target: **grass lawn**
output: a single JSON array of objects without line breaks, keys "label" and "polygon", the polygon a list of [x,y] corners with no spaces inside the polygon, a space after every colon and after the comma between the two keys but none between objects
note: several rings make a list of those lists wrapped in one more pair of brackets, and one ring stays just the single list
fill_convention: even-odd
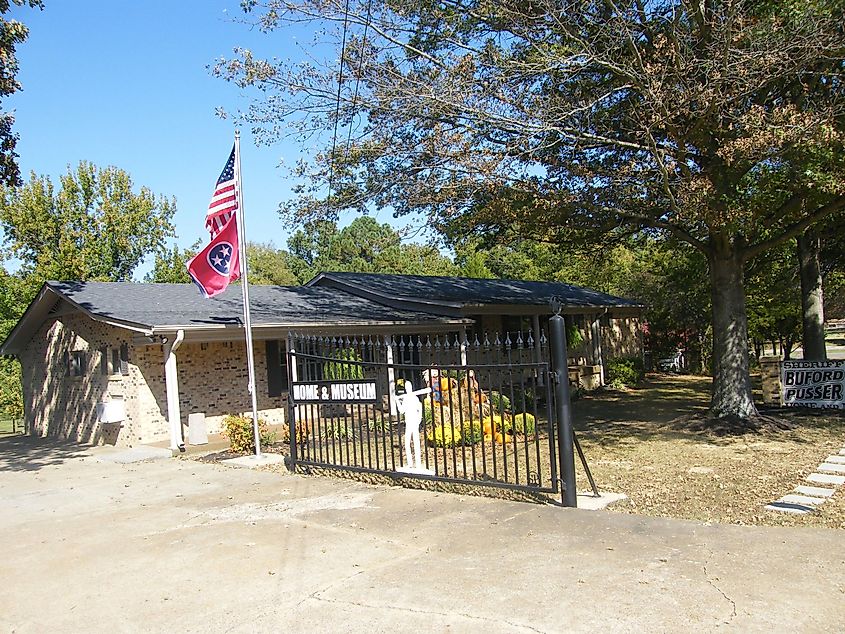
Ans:
[{"label": "grass lawn", "polygon": [[10,435],[23,433],[23,425],[22,421],[17,421],[17,425],[12,419],[6,419],[0,418],[0,436]]},{"label": "grass lawn", "polygon": [[[811,526],[845,529],[845,486],[840,488],[815,514],[800,516],[764,510],[764,505],[790,493],[809,474],[828,456],[845,447],[845,415],[841,412],[785,409],[767,412],[795,423],[795,429],[733,436],[723,436],[688,430],[683,417],[706,410],[709,399],[710,378],[651,374],[641,388],[622,392],[608,391],[581,399],[573,405],[576,430],[597,484],[601,490],[625,493],[629,499],[613,505],[610,511],[735,524]],[[579,490],[590,490],[586,479],[577,464]]]}]

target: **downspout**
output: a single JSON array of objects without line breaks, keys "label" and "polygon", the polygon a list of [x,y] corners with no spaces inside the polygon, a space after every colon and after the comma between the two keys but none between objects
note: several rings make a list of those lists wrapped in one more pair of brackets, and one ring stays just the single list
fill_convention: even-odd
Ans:
[{"label": "downspout", "polygon": [[179,329],[174,340],[165,346],[165,373],[168,419],[170,430],[170,450],[185,452],[184,440],[182,435],[179,397],[178,374],[177,357],[176,352],[183,341],[185,335],[184,330]]},{"label": "downspout", "polygon": [[605,365],[604,354],[601,336],[601,319],[608,313],[608,309],[606,306],[603,311],[596,319],[594,333],[596,340],[594,348],[600,369],[600,386],[606,386]]}]

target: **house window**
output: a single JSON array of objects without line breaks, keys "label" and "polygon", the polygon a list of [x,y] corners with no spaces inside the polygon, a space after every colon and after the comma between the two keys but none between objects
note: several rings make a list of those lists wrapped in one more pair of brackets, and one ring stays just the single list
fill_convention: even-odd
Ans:
[{"label": "house window", "polygon": [[122,374],[121,369],[121,350],[118,348],[111,348],[107,346],[102,346],[100,349],[100,368],[101,374],[108,376],[113,376]]},{"label": "house window", "polygon": [[87,366],[87,351],[72,351],[64,353],[64,359],[67,376],[75,377],[79,377],[85,374]]},{"label": "house window", "polygon": [[289,384],[286,348],[284,341],[272,340],[267,340],[265,345],[268,379],[268,396],[273,397],[278,397],[289,390]]},{"label": "house window", "polygon": [[503,319],[503,332],[501,338],[503,344],[509,338],[512,346],[515,345],[521,334],[523,341],[527,339],[527,334],[531,329],[531,320],[530,316],[506,315]]},{"label": "house window", "polygon": [[100,368],[101,374],[110,376],[125,375],[129,375],[128,356],[128,344],[121,344],[119,348],[111,348],[103,345],[100,349]]}]

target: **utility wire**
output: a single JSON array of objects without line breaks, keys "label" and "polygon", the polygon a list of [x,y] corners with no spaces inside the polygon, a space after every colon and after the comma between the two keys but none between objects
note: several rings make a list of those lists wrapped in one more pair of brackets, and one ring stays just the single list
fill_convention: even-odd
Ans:
[{"label": "utility wire", "polygon": [[349,10],[349,0],[345,0],[344,15],[342,37],[342,44],[340,54],[336,100],[335,117],[329,165],[328,199],[329,203],[332,194],[334,174],[334,165],[341,98],[341,94],[343,82],[343,70],[346,46]]},{"label": "utility wire", "polygon": [[[355,107],[359,90],[359,86],[364,60],[367,33],[371,16],[371,12],[372,0],[368,0],[367,7],[367,11],[361,43],[359,58],[358,71],[356,75],[354,91],[352,100],[353,108]],[[348,157],[351,141],[353,120],[350,121],[344,157]]]}]

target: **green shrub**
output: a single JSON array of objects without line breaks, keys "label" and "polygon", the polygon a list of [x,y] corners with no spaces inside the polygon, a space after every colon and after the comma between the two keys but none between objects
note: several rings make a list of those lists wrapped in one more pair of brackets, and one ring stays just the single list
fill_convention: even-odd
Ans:
[{"label": "green shrub", "polygon": [[477,420],[465,421],[462,426],[461,433],[461,440],[462,444],[467,446],[475,444],[481,441],[483,434],[481,421]]},{"label": "green shrub", "polygon": [[644,378],[645,374],[643,363],[641,358],[637,357],[618,357],[607,360],[607,380],[610,385],[615,387],[624,386],[631,387],[635,386]]},{"label": "green shrub", "polygon": [[388,432],[392,429],[390,419],[384,416],[378,416],[374,415],[368,419],[367,424],[368,429],[372,432],[376,432],[383,433]]},{"label": "green shrub", "polygon": [[506,422],[505,427],[505,431],[509,433],[512,431],[517,434],[531,435],[535,432],[536,426],[536,421],[534,415],[527,413],[519,413],[514,416],[511,421]]},{"label": "green shrub", "polygon": [[490,403],[494,411],[499,412],[510,410],[511,404],[510,399],[506,396],[496,391],[490,391]]},{"label": "green shrub", "polygon": [[325,432],[326,438],[331,438],[339,440],[344,439],[352,439],[354,435],[352,427],[344,421],[338,420],[333,420],[326,425]]},{"label": "green shrub", "polygon": [[534,388],[522,385],[514,385],[513,388],[513,402],[512,400],[513,409],[518,409],[532,406],[537,395]]},{"label": "green shrub", "polygon": [[423,404],[423,420],[426,425],[431,425],[434,419],[434,415],[433,406],[430,400],[426,398],[426,400]]},{"label": "green shrub", "polygon": [[[224,418],[222,434],[228,438],[233,451],[246,453],[252,451],[254,447],[254,442],[253,421],[251,417],[236,415],[229,415]],[[259,438],[262,445],[266,445],[271,444],[274,440],[274,435],[268,430],[267,423],[262,419],[258,419]]]},{"label": "green shrub", "polygon": [[361,362],[363,358],[352,348],[336,349],[330,356],[337,361],[328,361],[324,363],[323,370],[323,378],[328,381],[337,380],[359,380],[364,378],[363,366],[356,362]]},{"label": "green shrub", "polygon": [[579,347],[584,343],[585,339],[584,335],[579,327],[575,323],[566,325],[566,332],[567,348],[571,349],[575,349]]}]

